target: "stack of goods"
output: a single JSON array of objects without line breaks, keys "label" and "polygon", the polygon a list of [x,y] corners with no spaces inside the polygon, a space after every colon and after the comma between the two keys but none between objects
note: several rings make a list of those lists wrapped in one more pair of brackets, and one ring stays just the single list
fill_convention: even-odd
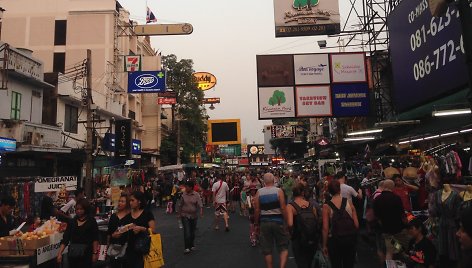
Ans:
[{"label": "stack of goods", "polygon": [[66,225],[54,219],[46,221],[42,226],[31,232],[22,233],[21,231],[16,233],[14,236],[0,237],[0,256],[21,255],[35,255],[38,248],[46,246],[57,240],[55,236],[60,235],[62,236],[61,232],[65,231]]}]

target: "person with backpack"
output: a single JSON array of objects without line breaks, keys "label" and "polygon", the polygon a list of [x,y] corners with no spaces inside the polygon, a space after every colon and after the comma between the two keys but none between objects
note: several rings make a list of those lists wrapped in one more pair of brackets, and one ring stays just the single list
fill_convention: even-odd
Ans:
[{"label": "person with backpack", "polygon": [[339,181],[333,179],[328,185],[328,190],[332,197],[331,200],[327,201],[323,206],[322,215],[323,213],[323,226],[322,230],[323,246],[323,254],[329,257],[332,267],[333,268],[350,268],[354,267],[356,254],[357,234],[359,226],[356,210],[352,202],[346,198],[341,197],[341,187]]},{"label": "person with backpack", "polygon": [[318,242],[317,213],[315,208],[303,197],[307,187],[300,183],[293,187],[292,191],[293,195],[293,200],[287,206],[287,224],[291,234],[292,244],[292,248],[297,266],[299,268],[310,268],[313,260]]}]

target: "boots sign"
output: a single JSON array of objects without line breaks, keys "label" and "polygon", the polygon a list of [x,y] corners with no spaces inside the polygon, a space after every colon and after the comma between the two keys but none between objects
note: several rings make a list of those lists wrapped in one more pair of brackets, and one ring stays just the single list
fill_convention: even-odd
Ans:
[{"label": "boots sign", "polygon": [[76,189],[77,187],[77,177],[75,176],[62,176],[60,177],[39,177],[35,179],[35,184],[34,188],[35,192],[53,192],[58,191],[65,187],[67,191],[71,191]]}]

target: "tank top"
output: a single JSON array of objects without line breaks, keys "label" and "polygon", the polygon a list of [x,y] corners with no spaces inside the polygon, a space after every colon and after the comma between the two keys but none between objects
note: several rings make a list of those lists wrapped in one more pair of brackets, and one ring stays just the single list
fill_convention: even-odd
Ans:
[{"label": "tank top", "polygon": [[258,190],[261,213],[260,222],[274,222],[282,224],[284,222],[279,200],[278,195],[279,188],[273,186],[271,187],[265,187]]}]

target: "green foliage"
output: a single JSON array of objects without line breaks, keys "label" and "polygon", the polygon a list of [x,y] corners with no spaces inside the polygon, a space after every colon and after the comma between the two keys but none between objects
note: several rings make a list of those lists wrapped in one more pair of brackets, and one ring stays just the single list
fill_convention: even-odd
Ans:
[{"label": "green foliage", "polygon": [[[206,111],[202,103],[204,96],[203,91],[199,90],[193,78],[193,60],[189,59],[181,59],[180,62],[174,54],[162,57],[163,68],[166,70],[167,78],[167,88],[177,93],[177,104],[175,105],[176,119],[180,121],[180,140],[183,150],[181,156],[182,164],[190,159],[190,154],[202,152],[207,128],[204,120],[207,116]],[[177,122],[175,122],[173,129],[173,136],[176,136]],[[176,147],[170,149],[177,151]],[[162,156],[162,145],[161,147],[161,158]]]},{"label": "green foliage", "polygon": [[280,106],[281,104],[286,102],[286,100],[285,93],[281,91],[277,90],[275,91],[274,91],[273,95],[269,100],[269,105],[273,106],[276,105]]}]

